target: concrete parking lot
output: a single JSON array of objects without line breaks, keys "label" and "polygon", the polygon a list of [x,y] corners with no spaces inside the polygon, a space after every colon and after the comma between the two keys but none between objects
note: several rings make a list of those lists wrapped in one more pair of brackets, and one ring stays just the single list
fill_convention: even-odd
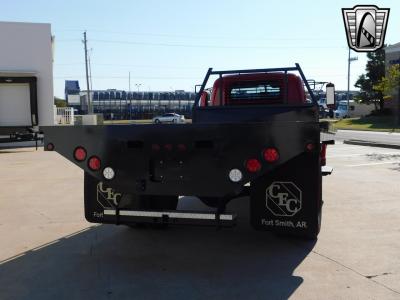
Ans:
[{"label": "concrete parking lot", "polygon": [[[317,242],[310,242],[282,237],[267,233],[253,231],[248,224],[248,198],[236,199],[229,207],[239,213],[239,224],[236,228],[219,230],[201,227],[173,227],[166,230],[135,230],[124,226],[96,225],[87,223],[83,216],[83,172],[57,154],[29,148],[0,150],[0,241],[0,299],[226,299],[400,299],[400,150],[336,144],[328,149],[328,164],[335,168],[333,175],[324,178],[324,205],[322,230]],[[182,208],[202,207],[195,198],[185,197],[179,201]]]}]

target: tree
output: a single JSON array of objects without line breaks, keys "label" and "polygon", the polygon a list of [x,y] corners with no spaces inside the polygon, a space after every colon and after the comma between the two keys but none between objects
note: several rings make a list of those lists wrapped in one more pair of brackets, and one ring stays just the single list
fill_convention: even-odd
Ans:
[{"label": "tree", "polygon": [[66,101],[63,99],[56,97],[54,97],[54,104],[58,107],[66,107],[67,105]]},{"label": "tree", "polygon": [[360,88],[360,94],[359,99],[363,102],[368,102],[374,101],[376,106],[376,100],[380,101],[379,102],[380,110],[382,111],[384,107],[384,100],[383,93],[380,91],[374,90],[374,85],[377,85],[381,79],[385,76],[385,52],[383,48],[373,52],[368,52],[367,55],[368,60],[366,66],[366,74],[361,74],[355,84],[355,87]]},{"label": "tree", "polygon": [[392,100],[392,95],[395,89],[400,87],[400,65],[396,64],[391,66],[390,66],[387,71],[387,75],[386,76],[381,78],[378,83],[373,86],[373,89],[378,92],[382,93],[384,95],[384,99],[388,100]]},{"label": "tree", "polygon": [[[370,80],[368,79],[367,78],[365,74],[361,74],[363,75],[360,75],[356,83],[355,84],[356,87],[360,88],[360,93],[357,97],[357,100],[361,100],[360,101],[365,103],[369,103],[374,99],[375,93],[373,93],[373,88]],[[376,101],[372,102],[375,104],[375,108],[377,111],[377,103]]]}]

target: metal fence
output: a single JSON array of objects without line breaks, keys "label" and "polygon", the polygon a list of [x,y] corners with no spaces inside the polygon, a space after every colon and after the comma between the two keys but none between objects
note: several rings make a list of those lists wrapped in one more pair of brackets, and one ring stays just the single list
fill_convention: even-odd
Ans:
[{"label": "metal fence", "polygon": [[73,107],[56,107],[54,104],[54,124],[59,125],[74,125],[74,111]]},{"label": "metal fence", "polygon": [[[94,114],[102,114],[105,120],[118,120],[141,119],[148,119],[161,114],[173,112],[185,115],[186,118],[190,118],[195,97],[195,93],[189,92],[176,93],[172,92],[135,92],[115,91],[110,90],[101,92],[92,92],[91,98]],[[81,95],[81,102],[84,105],[74,106],[78,114],[86,114],[88,110],[87,107],[86,95]]]}]

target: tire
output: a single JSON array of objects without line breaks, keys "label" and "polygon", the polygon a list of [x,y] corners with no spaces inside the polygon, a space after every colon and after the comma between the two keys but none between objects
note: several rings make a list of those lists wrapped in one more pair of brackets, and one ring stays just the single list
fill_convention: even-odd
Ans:
[{"label": "tire", "polygon": [[162,122],[158,119],[154,119],[156,120],[154,121],[156,124],[160,124]]},{"label": "tire", "polygon": [[177,119],[173,119],[172,123],[177,123]]}]

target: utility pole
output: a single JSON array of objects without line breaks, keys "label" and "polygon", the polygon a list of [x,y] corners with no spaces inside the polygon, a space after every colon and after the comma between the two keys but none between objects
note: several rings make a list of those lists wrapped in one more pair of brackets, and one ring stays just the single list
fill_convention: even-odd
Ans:
[{"label": "utility pole", "polygon": [[[137,86],[138,98],[140,98],[139,95],[139,89],[142,84],[138,84],[139,83],[135,84],[136,88]],[[141,100],[140,103],[140,108],[142,111],[142,118],[143,116],[143,111],[145,110],[142,110],[143,108],[141,104]],[[139,108],[139,105],[138,106]]]},{"label": "utility pole", "polygon": [[83,43],[84,41],[85,62],[86,76],[87,94],[88,112],[88,114],[92,114],[93,112],[90,96],[90,90],[89,83],[90,85],[89,79],[88,60],[87,42],[86,31],[84,33],[84,38]]},{"label": "utility pole", "polygon": [[347,76],[348,78],[347,95],[347,114],[349,114],[349,109],[350,91],[350,65],[352,61],[354,61],[358,60],[358,57],[351,57],[350,55],[351,51],[350,53],[350,48],[349,47],[348,54],[348,72]]},{"label": "utility pole", "polygon": [[[91,57],[89,53],[88,58],[88,67],[89,71],[90,87],[89,85],[90,90],[93,90],[92,77],[91,61]],[[90,49],[91,53],[93,49]],[[91,99],[93,100],[95,99]],[[93,105],[93,101],[92,102]]]},{"label": "utility pole", "polygon": [[131,86],[131,80],[130,71],[129,74],[129,86],[128,95],[130,95],[130,96],[126,98],[129,98],[129,118],[131,121],[132,117],[132,101]]},{"label": "utility pole", "polygon": [[129,91],[131,91],[131,80],[130,71],[129,74]]}]

